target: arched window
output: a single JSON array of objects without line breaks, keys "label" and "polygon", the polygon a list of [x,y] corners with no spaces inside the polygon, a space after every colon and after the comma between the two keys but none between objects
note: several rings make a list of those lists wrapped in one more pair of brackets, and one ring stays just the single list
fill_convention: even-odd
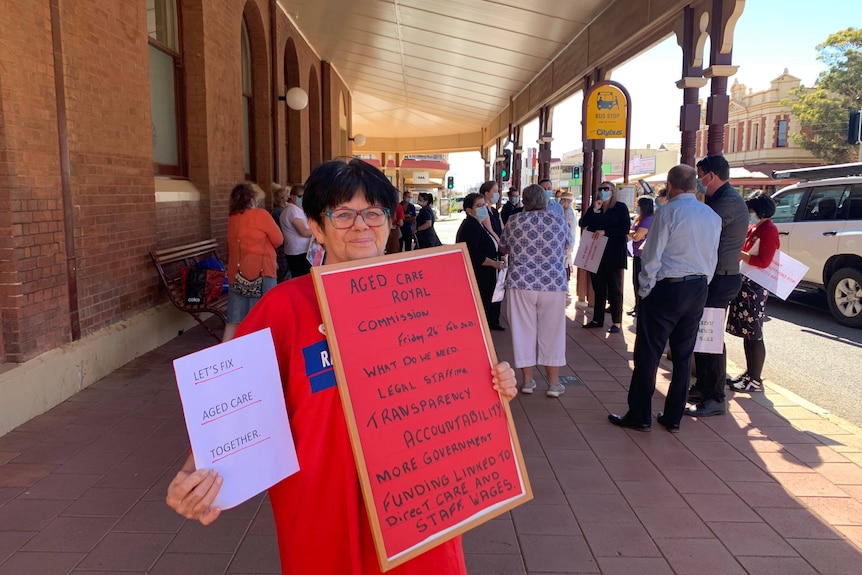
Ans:
[{"label": "arched window", "polygon": [[254,113],[253,90],[252,62],[251,51],[246,20],[243,18],[241,29],[242,88],[242,126],[243,160],[245,179],[251,181],[255,180],[254,157]]},{"label": "arched window", "polygon": [[179,13],[176,0],[147,0],[148,51],[149,55],[154,173],[159,174],[181,176],[185,176],[185,123],[182,111],[183,91],[182,57]]}]

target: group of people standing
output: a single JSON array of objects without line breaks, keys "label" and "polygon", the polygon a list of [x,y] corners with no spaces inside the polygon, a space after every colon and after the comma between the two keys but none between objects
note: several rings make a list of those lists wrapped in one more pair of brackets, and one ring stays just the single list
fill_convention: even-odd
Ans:
[{"label": "group of people standing", "polygon": [[505,298],[515,358],[515,367],[521,369],[524,381],[521,388],[522,393],[531,393],[537,388],[533,375],[534,366],[544,365],[549,385],[546,395],[556,398],[566,390],[559,382],[559,368],[566,363],[565,347],[566,299],[571,262],[567,260],[574,242],[575,214],[571,207],[573,196],[564,203],[554,201],[549,179],[538,185],[531,185],[522,190],[510,189],[507,202],[500,213],[496,207],[500,199],[499,185],[494,181],[485,182],[477,192],[465,196],[463,206],[467,216],[457,232],[456,241],[466,243],[490,330],[505,331],[500,319],[502,301],[493,301],[499,273],[505,273]]},{"label": "group of people standing", "polygon": [[[672,376],[663,411],[658,413],[657,421],[669,431],[678,433],[683,415],[699,417],[722,415],[727,412],[725,386],[728,382],[735,391],[762,391],[762,369],[765,358],[762,327],[767,290],[740,274],[740,261],[762,269],[770,265],[779,246],[778,230],[770,219],[775,210],[775,203],[766,195],[755,193],[746,200],[729,184],[729,165],[722,155],[705,156],[695,167],[684,165],[673,167],[668,173],[667,202],[653,214],[650,205],[639,203],[639,212],[630,239],[644,239],[638,231],[644,220],[650,217],[649,232],[641,246],[635,281],[637,296],[634,365],[628,396],[628,411],[623,415],[609,414],[610,422],[621,427],[650,431],[652,422],[651,407],[660,357],[669,343],[673,367]],[[717,354],[694,352],[700,322],[705,308],[713,308],[724,314],[730,306],[731,310],[726,331],[743,338],[747,365],[747,371],[733,380],[726,377],[726,348]],[[705,201],[701,202],[697,196],[698,183],[705,189]],[[693,359],[695,364],[696,383],[689,388]]]}]

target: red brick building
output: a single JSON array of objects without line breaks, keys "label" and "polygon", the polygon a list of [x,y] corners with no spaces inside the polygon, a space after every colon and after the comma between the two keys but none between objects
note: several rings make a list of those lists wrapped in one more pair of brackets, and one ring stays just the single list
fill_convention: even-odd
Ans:
[{"label": "red brick building", "polygon": [[[142,2],[0,0],[0,191],[0,407],[0,434],[190,326],[189,318],[166,305],[148,251],[212,237],[225,242],[229,191],[238,182],[249,178],[268,190],[272,182],[301,182],[319,161],[348,154],[351,96],[335,69],[317,56],[274,0],[215,2],[196,0],[149,0]],[[291,87],[302,87],[310,103],[301,111],[291,110],[281,98]]]}]

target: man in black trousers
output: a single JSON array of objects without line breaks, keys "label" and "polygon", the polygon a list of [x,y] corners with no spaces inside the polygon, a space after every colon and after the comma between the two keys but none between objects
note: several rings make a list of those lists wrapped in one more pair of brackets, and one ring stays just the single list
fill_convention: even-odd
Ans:
[{"label": "man in black trousers", "polygon": [[[697,163],[698,176],[706,190],[706,204],[718,214],[722,221],[721,236],[717,251],[718,259],[713,278],[709,285],[706,307],[726,310],[741,288],[742,278],[740,273],[739,258],[747,232],[749,222],[748,208],[739,192],[729,184],[729,164],[723,156],[713,155],[705,157]],[[687,415],[702,417],[726,414],[727,409],[725,400],[726,370],[726,351],[723,346],[721,354],[695,353],[696,384],[689,393],[689,401],[695,404],[686,411]],[[718,332],[724,333],[724,325]]]},{"label": "man in black trousers", "polygon": [[628,395],[628,412],[623,416],[611,413],[607,418],[615,425],[640,431],[651,431],[651,406],[656,384],[656,374],[665,343],[669,341],[673,360],[673,373],[663,412],[658,414],[658,422],[671,432],[678,432],[690,379],[691,360],[710,280],[715,269],[722,219],[712,210],[697,200],[695,193],[697,181],[695,169],[687,165],[672,167],[668,174],[668,194],[671,199],[654,217],[648,239],[642,251],[637,326],[637,334],[634,350],[634,367]]}]

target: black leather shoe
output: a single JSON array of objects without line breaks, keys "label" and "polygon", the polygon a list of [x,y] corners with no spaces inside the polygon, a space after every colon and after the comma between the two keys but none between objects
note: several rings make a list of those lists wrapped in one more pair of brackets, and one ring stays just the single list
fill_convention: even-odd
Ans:
[{"label": "black leather shoe", "polygon": [[703,393],[695,388],[691,388],[688,393],[687,399],[687,403],[696,404],[701,403],[704,399]]},{"label": "black leather shoe", "polygon": [[708,399],[693,406],[688,407],[684,413],[687,415],[695,417],[703,417],[719,415],[724,415],[727,411],[726,403],[717,401],[712,399]]},{"label": "black leather shoe", "polygon": [[657,419],[658,423],[665,427],[669,432],[674,433],[680,433],[680,425],[672,423],[664,417],[664,412],[658,412],[656,420]]},{"label": "black leather shoe", "polygon": [[632,317],[635,317],[637,313],[637,310],[633,309],[628,311],[627,310],[626,314]]},{"label": "black leather shoe", "polygon": [[634,429],[638,431],[647,432],[651,431],[651,425],[648,423],[645,424],[636,422],[624,416],[620,416],[616,414],[609,414],[608,419],[611,423],[619,427]]},{"label": "black leather shoe", "polygon": [[496,325],[490,326],[490,329],[496,331],[506,331],[506,328],[502,325],[498,324]]},{"label": "black leather shoe", "polygon": [[620,327],[613,325],[606,331],[610,334],[616,334],[621,332]]},{"label": "black leather shoe", "polygon": [[582,327],[586,329],[590,329],[599,328],[603,327],[603,323],[602,323],[595,321],[591,321],[588,323],[583,325]]}]

